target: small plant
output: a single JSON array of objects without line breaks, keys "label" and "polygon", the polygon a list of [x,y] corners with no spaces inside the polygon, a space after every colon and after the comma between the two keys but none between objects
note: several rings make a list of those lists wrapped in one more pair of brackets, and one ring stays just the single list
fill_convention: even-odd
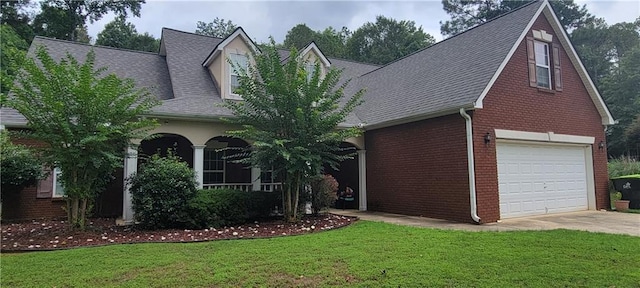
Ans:
[{"label": "small plant", "polygon": [[131,184],[132,202],[135,213],[135,218],[143,228],[150,229],[177,228],[183,228],[184,224],[181,219],[188,210],[188,202],[196,197],[197,191],[194,171],[188,165],[173,154],[169,154],[164,158],[154,154],[141,168],[139,172],[128,180]]},{"label": "small plant", "polygon": [[326,174],[311,183],[311,187],[310,200],[312,204],[312,211],[314,215],[318,215],[322,211],[329,207],[337,199],[338,183],[333,176]]},{"label": "small plant", "polygon": [[9,193],[17,193],[21,191],[26,187],[31,186],[36,184],[38,180],[42,178],[42,164],[28,148],[22,145],[13,144],[10,140],[6,132],[0,132],[0,172],[1,188],[2,194]]},{"label": "small plant", "polygon": [[627,175],[636,174],[640,174],[640,161],[634,159],[629,157],[622,156],[618,158],[613,159],[608,162],[608,169],[609,179],[616,177]]}]

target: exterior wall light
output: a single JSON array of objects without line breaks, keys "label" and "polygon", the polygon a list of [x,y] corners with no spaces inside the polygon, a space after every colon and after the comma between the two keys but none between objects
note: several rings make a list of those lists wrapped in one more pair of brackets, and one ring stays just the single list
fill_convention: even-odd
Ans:
[{"label": "exterior wall light", "polygon": [[485,145],[489,145],[492,139],[492,137],[490,133],[491,132],[487,132],[484,137],[484,141]]},{"label": "exterior wall light", "polygon": [[600,141],[598,145],[599,150],[603,150],[605,146],[605,145],[604,141]]}]

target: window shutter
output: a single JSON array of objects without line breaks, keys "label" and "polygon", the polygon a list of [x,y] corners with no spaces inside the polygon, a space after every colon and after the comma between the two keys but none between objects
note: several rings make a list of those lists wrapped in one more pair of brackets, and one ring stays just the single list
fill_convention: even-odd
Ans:
[{"label": "window shutter", "polygon": [[53,172],[51,169],[47,168],[43,168],[43,172],[45,173],[46,177],[46,178],[39,181],[37,187],[37,191],[36,198],[51,198],[53,195],[53,181],[54,177]]},{"label": "window shutter", "polygon": [[560,91],[564,90],[563,89],[562,78],[561,71],[559,51],[560,51],[559,45],[555,44],[553,44],[553,52],[554,74],[555,90]]},{"label": "window shutter", "polygon": [[529,79],[529,83],[531,87],[537,87],[536,68],[535,56],[534,41],[532,37],[526,37],[527,51],[528,61]]}]

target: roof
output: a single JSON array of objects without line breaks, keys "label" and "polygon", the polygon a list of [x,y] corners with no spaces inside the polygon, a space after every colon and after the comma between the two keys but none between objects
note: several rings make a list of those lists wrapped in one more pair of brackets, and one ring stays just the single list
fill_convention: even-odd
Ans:
[{"label": "roof", "polygon": [[408,122],[427,115],[449,114],[463,108],[473,108],[475,103],[509,53],[512,47],[517,44],[520,36],[545,2],[532,2],[499,17],[386,65],[359,78],[351,87],[367,87],[364,104],[357,108],[356,113],[370,127],[394,125],[399,122]]}]

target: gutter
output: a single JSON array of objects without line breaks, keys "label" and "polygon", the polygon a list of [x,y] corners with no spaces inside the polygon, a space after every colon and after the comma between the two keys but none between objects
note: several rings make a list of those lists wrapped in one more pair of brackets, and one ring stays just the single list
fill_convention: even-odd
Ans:
[{"label": "gutter", "polygon": [[459,114],[465,119],[466,129],[467,150],[468,164],[468,172],[470,192],[470,213],[471,217],[476,223],[480,224],[481,220],[477,213],[477,199],[476,195],[475,172],[473,142],[472,124],[472,120],[469,114],[467,114],[464,108],[460,108]]}]

